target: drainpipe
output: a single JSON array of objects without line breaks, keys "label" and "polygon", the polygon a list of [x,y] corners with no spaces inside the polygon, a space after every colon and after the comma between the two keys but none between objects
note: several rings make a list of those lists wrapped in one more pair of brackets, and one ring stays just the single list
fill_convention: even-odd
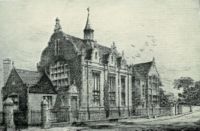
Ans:
[{"label": "drainpipe", "polygon": [[149,79],[147,75],[146,84],[146,101],[147,115],[148,119],[150,117],[149,114],[149,96],[148,83],[149,80],[147,79]]},{"label": "drainpipe", "polygon": [[88,75],[89,75],[88,68],[88,60],[86,61],[87,63],[87,110],[88,116],[88,120],[90,120],[90,115],[89,102],[89,88]]},{"label": "drainpipe", "polygon": [[[128,116],[130,116],[129,103],[129,72],[128,73],[128,87],[127,85],[128,89],[127,95],[128,99]],[[126,70],[129,71],[128,69]]]},{"label": "drainpipe", "polygon": [[120,86],[119,83],[120,85],[120,80],[119,75],[120,77],[119,73],[120,75],[120,67],[118,67],[118,108],[119,118],[121,116],[120,107]]}]

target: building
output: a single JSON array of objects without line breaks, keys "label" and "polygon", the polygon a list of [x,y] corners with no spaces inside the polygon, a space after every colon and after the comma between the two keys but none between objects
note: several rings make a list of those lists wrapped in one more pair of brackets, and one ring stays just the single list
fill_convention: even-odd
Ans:
[{"label": "building", "polygon": [[[38,64],[38,70],[41,71],[47,72],[57,89],[63,89],[64,86],[68,86],[75,82],[79,94],[77,100],[79,99],[78,104],[79,110],[88,112],[89,118],[92,111],[90,110],[103,110],[107,101],[103,99],[108,99],[109,103],[109,108],[118,111],[118,115],[127,115],[130,109],[131,105],[131,78],[131,68],[127,65],[125,57],[123,52],[119,53],[114,43],[109,47],[104,46],[94,40],[94,30],[90,24],[89,11],[85,27],[83,31],[84,35],[83,39],[72,36],[63,32],[60,23],[60,21],[57,17],[54,32],[50,38],[48,45],[43,51],[42,53],[40,62]],[[104,89],[106,84],[108,88]],[[105,90],[107,90],[107,94],[106,95]],[[109,98],[105,98],[104,96],[109,97]],[[123,112],[120,111],[123,110]]]},{"label": "building", "polygon": [[[19,119],[20,119],[21,124],[28,124],[29,122],[28,116],[29,116],[32,111],[40,111],[41,109],[41,102],[43,99],[47,99],[49,103],[49,107],[53,107],[55,103],[57,93],[54,86],[52,85],[51,81],[48,76],[44,73],[39,72],[35,71],[31,71],[22,69],[16,69],[14,66],[13,69],[12,69],[5,85],[2,89],[3,100],[5,100],[10,97],[13,101],[15,105],[15,111],[19,113],[20,115]],[[17,120],[16,117],[15,120]]]},{"label": "building", "polygon": [[132,103],[133,101],[132,105],[136,107],[134,108],[146,108],[146,109],[150,108],[155,107],[159,108],[160,100],[160,95],[159,91],[161,84],[160,76],[156,67],[155,61],[154,57],[153,60],[149,62],[136,64],[132,66],[133,71],[132,76],[133,74],[132,81],[133,84],[132,89],[132,99],[133,97]]},{"label": "building", "polygon": [[49,40],[47,47],[42,52],[40,60],[37,64],[37,72],[33,71],[21,70],[13,68],[5,85],[3,88],[3,95],[4,99],[11,97],[16,101],[18,110],[23,111],[25,117],[28,121],[30,117],[28,117],[31,110],[40,110],[40,103],[43,98],[48,99],[49,106],[52,110],[66,115],[66,121],[70,120],[66,114],[69,113],[71,120],[96,120],[110,118],[126,117],[131,115],[135,115],[136,110],[144,109],[148,113],[149,109],[154,107],[159,108],[159,87],[161,84],[160,76],[156,68],[155,59],[149,62],[132,65],[128,65],[123,52],[119,52],[114,42],[108,47],[101,45],[98,41],[94,40],[94,30],[90,24],[89,9],[85,27],[83,31],[83,38],[79,38],[65,33],[62,29],[59,18],[56,19],[54,31]]}]

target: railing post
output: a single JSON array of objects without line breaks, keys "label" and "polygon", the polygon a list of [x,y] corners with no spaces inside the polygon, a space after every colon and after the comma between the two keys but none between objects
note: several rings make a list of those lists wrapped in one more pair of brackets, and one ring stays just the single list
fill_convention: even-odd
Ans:
[{"label": "railing post", "polygon": [[11,98],[7,98],[4,102],[3,110],[4,114],[4,120],[6,131],[15,131],[14,116],[14,104]]},{"label": "railing post", "polygon": [[43,99],[42,103],[41,101],[41,119],[42,125],[41,123],[43,129],[44,128],[45,129],[50,127],[50,123],[49,118],[50,117],[49,114],[50,116],[48,105],[48,103],[46,99]]}]

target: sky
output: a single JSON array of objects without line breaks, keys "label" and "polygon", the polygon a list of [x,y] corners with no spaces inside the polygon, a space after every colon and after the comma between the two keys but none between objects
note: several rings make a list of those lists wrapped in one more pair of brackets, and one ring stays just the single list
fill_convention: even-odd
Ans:
[{"label": "sky", "polygon": [[[5,58],[11,58],[15,63],[15,67],[36,70],[36,63],[39,62],[42,50],[46,47],[50,37],[53,32],[56,17],[59,17],[62,29],[65,33],[78,37],[83,38],[83,29],[85,25],[87,16],[87,8],[90,7],[91,24],[95,31],[94,34],[95,40],[103,45],[110,47],[114,41],[120,52],[124,50],[128,63],[133,64],[141,62],[151,61],[154,56],[155,58],[157,67],[163,83],[163,88],[168,91],[177,92],[177,91],[173,89],[173,80],[183,76],[187,76],[191,77],[195,80],[200,80],[200,7],[199,0],[122,0],[55,0],[28,0],[0,0],[0,62]],[[2,63],[0,66],[0,72],[2,75]],[[2,79],[0,84],[2,85]]]}]

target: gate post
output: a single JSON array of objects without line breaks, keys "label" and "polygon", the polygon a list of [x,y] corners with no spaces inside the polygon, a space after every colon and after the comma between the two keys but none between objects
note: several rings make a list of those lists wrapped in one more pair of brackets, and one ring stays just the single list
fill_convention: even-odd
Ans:
[{"label": "gate post", "polygon": [[43,101],[41,103],[41,122],[42,128],[44,128],[45,129],[50,127],[49,116],[50,118],[49,114],[50,116],[49,112],[48,103],[46,99],[47,98],[43,99]]},{"label": "gate post", "polygon": [[3,110],[4,114],[4,120],[6,131],[14,131],[15,130],[14,117],[14,104],[11,98],[7,98],[4,102]]}]

